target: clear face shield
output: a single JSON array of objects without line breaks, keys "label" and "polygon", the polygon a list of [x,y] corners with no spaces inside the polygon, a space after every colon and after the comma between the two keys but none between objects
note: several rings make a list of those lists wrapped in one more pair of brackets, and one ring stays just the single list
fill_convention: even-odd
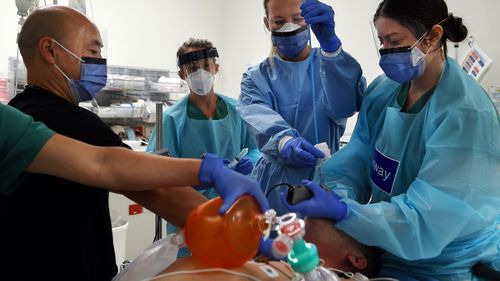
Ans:
[{"label": "clear face shield", "polygon": [[370,23],[375,49],[378,56],[380,58],[382,54],[386,53],[386,50],[397,50],[395,49],[405,50],[411,52],[412,56],[412,62],[414,66],[426,57],[427,53],[422,53],[420,49],[416,46],[424,40],[428,33],[429,32],[425,32],[421,37],[417,38],[416,42],[411,45],[405,46],[404,47],[390,48],[385,49],[382,43],[380,38],[378,36],[378,32],[373,22]]},{"label": "clear face shield", "polygon": [[[382,37],[384,45],[380,44],[379,54],[380,54],[379,64],[382,69],[388,78],[400,83],[406,83],[414,80],[422,76],[425,71],[426,59],[429,52],[433,49],[430,43],[422,44],[429,34],[433,27],[426,27],[422,24],[421,31],[412,31],[399,24],[395,24],[387,21],[384,23],[376,22],[377,37]],[[400,34],[408,34],[410,30],[414,37],[417,36],[414,41],[410,41],[408,35],[403,41]],[[422,51],[423,44],[428,46],[425,52]],[[449,18],[445,18],[435,25],[439,25]]]},{"label": "clear face shield", "polygon": [[302,27],[307,26],[305,19],[301,16],[300,12],[300,8],[297,14],[292,11],[290,12],[290,16],[278,16],[270,17],[268,18],[269,30],[272,32],[286,32],[293,31],[286,27],[286,25],[289,25]]},{"label": "clear face shield", "polygon": [[184,77],[184,80],[187,82],[192,93],[202,96],[206,95],[213,91],[213,86],[215,78],[215,75],[218,71],[218,66],[216,58],[218,58],[218,53],[216,48],[207,48],[188,52],[178,57],[178,64],[180,71]]},{"label": "clear face shield", "polygon": [[380,54],[379,51],[382,47],[383,49],[383,44],[381,44],[381,42],[378,36],[378,32],[375,25],[372,18],[371,20],[370,18],[369,23],[370,28],[372,35],[373,41],[374,51],[377,55],[378,58],[380,58]]}]

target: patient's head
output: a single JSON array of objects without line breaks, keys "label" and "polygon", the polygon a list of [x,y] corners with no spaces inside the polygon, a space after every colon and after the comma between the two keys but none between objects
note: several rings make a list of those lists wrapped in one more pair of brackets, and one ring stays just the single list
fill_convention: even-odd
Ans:
[{"label": "patient's head", "polygon": [[305,241],[315,244],[318,249],[319,255],[325,262],[324,267],[328,267],[340,269],[349,272],[359,272],[369,277],[375,277],[378,272],[380,260],[380,249],[364,245],[358,242],[345,233],[335,228],[334,223],[328,220],[313,218],[306,218],[305,222],[306,228],[306,232],[304,238]]}]

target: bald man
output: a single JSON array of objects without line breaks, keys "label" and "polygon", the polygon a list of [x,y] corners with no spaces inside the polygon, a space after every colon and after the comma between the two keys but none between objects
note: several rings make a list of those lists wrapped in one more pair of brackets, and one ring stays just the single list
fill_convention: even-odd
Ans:
[{"label": "bald man", "polygon": [[[0,195],[0,280],[109,280],[117,273],[108,203],[108,191],[49,176],[29,174],[11,195]],[[94,114],[78,106],[78,102],[92,99],[105,84],[105,61],[101,57],[102,39],[96,26],[86,17],[74,9],[61,6],[49,6],[35,11],[28,17],[18,37],[18,45],[27,68],[27,86],[9,104],[32,116],[37,121],[42,121],[55,132],[93,145],[126,147],[118,136]],[[192,189],[183,188],[182,190],[164,189],[136,192],[120,192],[175,224],[182,226],[191,210],[206,200]]]}]

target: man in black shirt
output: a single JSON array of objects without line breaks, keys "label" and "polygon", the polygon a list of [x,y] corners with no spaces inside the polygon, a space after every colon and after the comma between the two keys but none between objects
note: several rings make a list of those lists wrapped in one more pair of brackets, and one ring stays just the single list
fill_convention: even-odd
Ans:
[{"label": "man in black shirt", "polygon": [[[12,247],[12,253],[19,253],[18,257],[10,257],[12,263],[18,258],[18,262],[22,262],[26,253],[34,250],[45,257],[32,262],[24,261],[31,268],[39,270],[31,272],[47,277],[64,276],[72,276],[69,280],[109,280],[117,273],[113,244],[108,202],[108,190],[86,186],[58,178],[34,174],[28,174],[23,182],[13,194],[0,198],[0,207],[11,214],[1,228],[17,230],[3,233],[7,239],[1,242],[8,242],[7,247]],[[9,104],[32,116],[35,120],[44,122],[51,129],[66,136],[91,144],[101,146],[126,146],[116,134],[94,114],[64,99],[40,88],[27,86],[24,92],[16,96]],[[191,209],[205,200],[200,197],[192,194],[186,197],[184,208]],[[180,200],[172,192],[165,196],[164,207],[172,206],[173,199]],[[132,200],[137,192],[127,192]],[[48,257],[56,255],[56,264]],[[152,193],[156,191],[145,191],[138,194]],[[11,244],[14,240],[21,243]],[[44,272],[51,272],[46,276]]]},{"label": "man in black shirt", "polygon": [[[47,279],[52,280],[110,280],[117,272],[114,253],[108,203],[108,191],[79,184],[58,178],[28,173],[23,182],[11,195],[0,195],[0,244],[0,267],[2,275],[17,280]],[[45,124],[57,133],[97,146],[125,146],[117,135],[94,114],[78,106],[78,102],[91,99],[105,84],[105,63],[99,54],[102,46],[99,32],[94,24],[76,10],[60,6],[53,6],[37,10],[28,17],[18,38],[19,47],[28,71],[28,85],[24,92],[15,97],[10,104]],[[120,192],[176,225],[182,226],[191,210],[205,200],[193,188],[177,187],[136,192]],[[255,196],[264,210],[268,207],[256,183],[245,191]],[[202,184],[214,182],[214,177],[220,177],[223,173],[213,176],[217,167],[204,175],[202,163],[199,177]],[[236,193],[226,186],[221,197],[232,199]]]}]

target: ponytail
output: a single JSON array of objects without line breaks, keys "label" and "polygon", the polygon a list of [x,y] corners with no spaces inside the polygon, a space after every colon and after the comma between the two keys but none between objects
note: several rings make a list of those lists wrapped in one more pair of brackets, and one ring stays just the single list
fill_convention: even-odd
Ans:
[{"label": "ponytail", "polygon": [[442,25],[445,32],[446,38],[447,39],[453,42],[460,42],[467,38],[468,33],[468,29],[464,24],[463,26],[462,18],[453,16],[453,15],[451,12],[446,20],[444,21]]}]

